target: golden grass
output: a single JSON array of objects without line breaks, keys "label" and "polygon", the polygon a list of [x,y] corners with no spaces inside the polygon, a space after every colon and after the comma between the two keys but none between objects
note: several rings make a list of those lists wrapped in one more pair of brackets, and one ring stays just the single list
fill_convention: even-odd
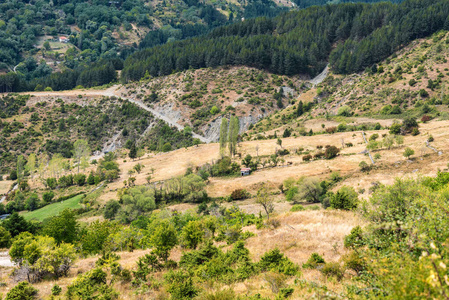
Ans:
[{"label": "golden grass", "polygon": [[[7,193],[10,189],[13,183],[13,181],[7,180],[2,180],[4,181],[0,181],[0,195],[3,195]],[[3,175],[3,176],[5,179],[7,175]]]}]

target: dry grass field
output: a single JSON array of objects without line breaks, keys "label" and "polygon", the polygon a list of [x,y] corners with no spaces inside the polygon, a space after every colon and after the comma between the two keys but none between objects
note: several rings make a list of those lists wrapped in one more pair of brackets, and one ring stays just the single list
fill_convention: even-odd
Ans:
[{"label": "dry grass field", "polygon": [[[282,139],[282,147],[289,150],[291,154],[284,157],[286,162],[291,162],[290,167],[285,164],[274,167],[267,167],[244,177],[233,177],[211,178],[207,188],[209,195],[214,197],[227,196],[235,189],[244,188],[253,193],[258,189],[260,182],[269,182],[273,187],[277,187],[286,179],[292,177],[297,179],[303,176],[317,176],[321,178],[327,177],[331,171],[339,171],[343,176],[351,175],[343,184],[351,185],[357,188],[368,190],[372,182],[391,183],[395,178],[407,175],[434,175],[440,169],[446,169],[448,161],[449,121],[435,121],[425,124],[420,124],[421,135],[415,136],[406,136],[403,145],[389,150],[385,149],[372,152],[382,155],[376,164],[377,168],[368,173],[361,173],[358,166],[361,161],[369,162],[369,158],[361,153],[366,148],[360,131],[349,132]],[[137,185],[146,184],[147,174],[152,174],[152,181],[160,181],[184,174],[187,168],[203,165],[219,159],[219,148],[217,143],[179,149],[168,153],[150,154],[139,160],[132,161],[128,158],[119,160],[120,168],[122,172],[121,178],[117,181],[108,185],[109,192],[101,196],[100,201],[106,201],[116,197],[116,189],[123,187],[123,181],[128,178],[128,171],[139,162],[144,166],[141,174],[134,174]],[[353,147],[343,148],[337,158],[330,160],[317,160],[306,163],[302,161],[302,155],[297,155],[293,152],[300,147],[315,152],[317,146],[333,145],[341,148],[342,140],[346,143],[354,143]],[[276,149],[280,149],[275,140],[245,141],[238,146],[238,151],[243,157],[248,154],[257,156],[256,146],[260,157],[265,157],[274,153]],[[425,147],[425,141],[431,133],[435,140],[432,144],[436,149],[440,150],[444,153],[440,155]],[[410,147],[415,150],[415,154],[409,162],[403,157],[404,147]],[[374,133],[385,134],[386,130],[373,132],[366,131],[367,137]]]}]

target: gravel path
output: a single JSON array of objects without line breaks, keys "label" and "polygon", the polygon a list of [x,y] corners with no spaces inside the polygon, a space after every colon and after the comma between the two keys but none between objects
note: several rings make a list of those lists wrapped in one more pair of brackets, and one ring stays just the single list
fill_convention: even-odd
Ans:
[{"label": "gravel path", "polygon": [[322,72],[314,78],[310,80],[310,84],[311,82],[313,85],[317,85],[324,81],[324,80],[327,76],[329,72],[329,65],[326,65],[326,66]]}]

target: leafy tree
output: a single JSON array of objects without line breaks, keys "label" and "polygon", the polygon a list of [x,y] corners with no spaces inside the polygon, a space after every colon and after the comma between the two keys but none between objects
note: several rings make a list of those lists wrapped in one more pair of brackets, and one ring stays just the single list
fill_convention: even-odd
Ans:
[{"label": "leafy tree", "polygon": [[33,232],[34,230],[33,226],[25,220],[25,218],[17,213],[18,212],[13,212],[4,222],[3,220],[2,226],[7,230],[8,230],[12,237],[14,237],[18,235],[22,232]]},{"label": "leafy tree", "polygon": [[89,271],[84,274],[79,275],[76,280],[73,281],[71,285],[68,286],[66,295],[68,299],[80,299],[85,300],[92,299],[92,295],[101,295],[101,299],[111,299],[109,300],[117,299],[119,294],[115,291],[111,285],[107,283],[107,273],[102,270],[102,269],[98,267]]},{"label": "leafy tree", "polygon": [[229,127],[228,142],[230,154],[233,156],[235,155],[239,132],[239,121],[238,117],[234,116],[233,115],[230,119]]},{"label": "leafy tree", "polygon": [[414,155],[415,151],[414,153],[414,150],[408,147],[407,147],[404,152],[403,154],[404,158],[405,156],[408,160],[410,156]]},{"label": "leafy tree", "polygon": [[302,177],[298,182],[298,195],[294,198],[296,199],[307,200],[305,201],[316,203],[320,202],[320,196],[321,198],[323,192],[323,188],[320,183],[320,181],[316,178],[306,177]]},{"label": "leafy tree", "polygon": [[302,101],[299,101],[296,111],[296,116],[299,117],[302,115],[303,115],[304,112],[303,103]]},{"label": "leafy tree", "polygon": [[25,208],[30,211],[32,211],[38,208],[39,206],[39,199],[37,194],[33,193],[28,197],[26,201]]},{"label": "leafy tree", "polygon": [[33,179],[35,171],[36,171],[36,167],[37,159],[35,154],[33,153],[31,153],[28,157],[28,158],[26,166],[26,171],[27,169],[30,174],[32,180]]},{"label": "leafy tree", "polygon": [[164,261],[166,262],[168,258],[173,247],[177,245],[178,241],[176,230],[173,225],[167,221],[162,221],[160,225],[156,227],[153,233],[150,238],[151,245],[155,247],[154,253]]},{"label": "leafy tree", "polygon": [[182,242],[187,248],[192,249],[196,249],[198,245],[199,244],[203,241],[204,237],[204,232],[202,223],[199,221],[189,221],[186,226],[183,227],[181,235]]},{"label": "leafy tree", "polygon": [[93,172],[90,172],[90,173],[87,179],[87,183],[90,185],[94,185],[95,184],[95,180]]},{"label": "leafy tree", "polygon": [[17,179],[19,186],[24,176],[24,166],[25,164],[23,155],[19,155],[17,159]]},{"label": "leafy tree", "polygon": [[49,42],[47,41],[46,40],[43,44],[44,49],[48,51],[51,50],[51,47]]},{"label": "leafy tree", "polygon": [[266,184],[264,184],[257,192],[256,199],[256,203],[261,205],[265,211],[267,215],[267,219],[269,219],[269,215],[274,211],[273,199],[270,196]]},{"label": "leafy tree", "polygon": [[337,147],[333,146],[331,146],[326,148],[324,155],[326,159],[331,159],[336,157],[340,151]]},{"label": "leafy tree", "polygon": [[74,212],[68,209],[65,209],[56,216],[52,217],[44,226],[42,230],[44,234],[54,238],[57,244],[66,243],[74,243],[78,238],[79,229],[79,225],[76,219]]},{"label": "leafy tree", "polygon": [[228,139],[228,133],[227,135],[228,129],[228,122],[226,118],[222,118],[220,129],[220,135],[219,139],[220,151],[221,158],[223,158],[225,155],[226,147]]},{"label": "leafy tree", "polygon": [[278,138],[277,140],[277,144],[282,148],[282,139]]},{"label": "leafy tree", "polygon": [[76,164],[77,162],[78,174],[81,165],[83,161],[87,159],[87,158],[90,154],[90,149],[86,140],[80,139],[81,140],[77,140],[74,144],[73,153],[74,160]]},{"label": "leafy tree", "polygon": [[161,150],[163,151],[161,152],[168,152],[172,150],[172,147],[170,143],[168,142],[163,145]]},{"label": "leafy tree", "polygon": [[86,254],[96,254],[101,252],[105,248],[107,238],[112,234],[116,233],[119,229],[118,225],[114,223],[107,221],[100,222],[98,221],[94,221],[86,227],[81,229],[79,234],[80,240],[81,251]]},{"label": "leafy tree", "polygon": [[137,156],[137,150],[135,142],[132,142],[131,147],[130,145],[130,150],[128,154],[129,158],[131,158],[134,162],[134,160]]},{"label": "leafy tree", "polygon": [[104,216],[106,219],[114,219],[117,213],[121,206],[120,205],[118,201],[114,200],[110,200],[106,203],[105,207]]},{"label": "leafy tree", "polygon": [[0,248],[6,248],[10,246],[11,240],[11,235],[7,229],[2,226],[0,226]]},{"label": "leafy tree", "polygon": [[[139,216],[147,212],[153,211],[156,207],[154,190],[152,188],[145,186],[136,186],[128,189],[124,191],[120,198],[122,205],[118,210],[115,217],[123,223],[129,223],[136,219]],[[114,209],[116,206],[116,204],[111,204]]]},{"label": "leafy tree", "polygon": [[171,270],[165,275],[165,279],[168,284],[168,291],[171,295],[173,299],[190,299],[195,297],[199,293],[198,289],[194,286],[192,278],[193,276],[187,272],[182,270],[176,271]]},{"label": "leafy tree", "polygon": [[252,156],[249,154],[248,153],[242,161],[242,164],[246,167],[250,167],[250,166],[252,162]]}]

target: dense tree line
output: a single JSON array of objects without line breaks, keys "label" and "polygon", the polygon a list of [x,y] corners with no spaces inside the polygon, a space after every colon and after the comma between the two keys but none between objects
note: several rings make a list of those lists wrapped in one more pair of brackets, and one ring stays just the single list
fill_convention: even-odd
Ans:
[{"label": "dense tree line", "polygon": [[[142,50],[133,54],[126,60],[122,75],[122,81],[138,80],[148,72],[151,76],[167,75],[175,71],[180,71],[192,68],[214,67],[222,65],[245,65],[268,70],[275,73],[290,75],[297,74],[317,74],[329,60],[333,68],[340,73],[347,73],[362,70],[366,67],[378,62],[414,39],[426,36],[442,29],[449,29],[449,5],[448,1],[411,0],[398,4],[384,3],[372,4],[343,4],[311,7],[300,11],[286,13],[274,18],[257,18],[218,28],[207,35]],[[331,49],[336,43],[337,49]]]}]

